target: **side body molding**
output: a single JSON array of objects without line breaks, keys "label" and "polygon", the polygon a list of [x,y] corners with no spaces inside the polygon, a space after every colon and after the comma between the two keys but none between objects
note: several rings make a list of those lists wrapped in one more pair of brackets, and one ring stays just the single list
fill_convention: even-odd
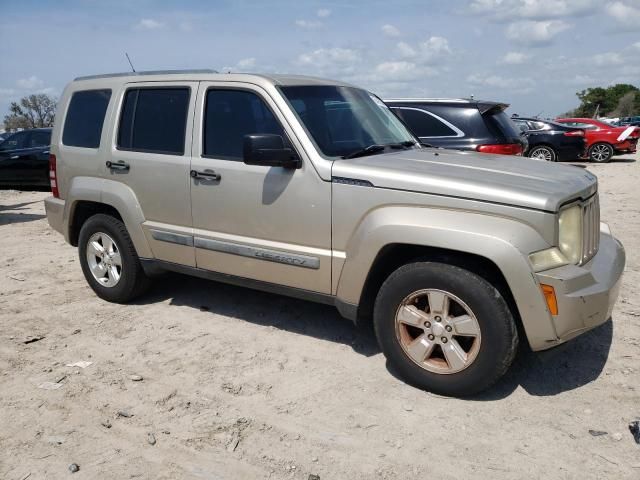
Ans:
[{"label": "side body molding", "polygon": [[[73,177],[65,201],[65,212],[64,216],[65,224],[70,226],[75,207],[79,201],[91,201],[105,204],[117,209],[123,220],[139,256],[143,258],[152,258],[153,256],[141,226],[145,219],[135,194],[128,186],[120,182],[92,177]],[[69,242],[69,228],[65,233],[65,239]]]},{"label": "side body molding", "polygon": [[539,284],[527,260],[528,253],[549,247],[548,243],[530,226],[513,219],[465,211],[405,206],[390,206],[371,211],[361,222],[351,236],[346,247],[346,260],[340,274],[336,293],[339,301],[354,305],[358,305],[368,273],[378,254],[385,246],[393,244],[408,244],[459,251],[484,257],[491,261],[500,269],[510,288],[516,303],[528,337],[531,343],[544,343],[557,338],[550,314],[541,293]]}]

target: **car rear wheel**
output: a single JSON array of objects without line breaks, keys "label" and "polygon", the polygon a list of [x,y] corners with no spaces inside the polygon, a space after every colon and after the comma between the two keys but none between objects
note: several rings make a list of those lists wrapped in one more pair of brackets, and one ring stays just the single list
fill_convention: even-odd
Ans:
[{"label": "car rear wheel", "polygon": [[120,220],[108,215],[98,214],[89,218],[82,226],[79,236],[79,257],[84,276],[91,287],[98,296],[110,302],[123,303],[127,302],[142,294],[148,287],[150,282],[143,270],[133,244],[124,224]]},{"label": "car rear wheel", "polygon": [[590,147],[589,152],[589,157],[591,161],[598,163],[606,163],[610,161],[612,157],[614,152],[613,148],[610,144],[604,143],[596,143]]},{"label": "car rear wheel", "polygon": [[557,155],[553,148],[546,146],[539,146],[533,148],[529,153],[528,157],[543,160],[553,162],[557,161]]},{"label": "car rear wheel", "polygon": [[440,394],[454,396],[467,396],[488,388],[504,374],[514,359],[518,342],[518,335],[513,317],[503,297],[495,287],[474,273],[451,265],[429,262],[418,262],[403,266],[390,275],[379,291],[374,308],[374,322],[377,338],[384,353],[390,363],[406,381],[420,388]]}]

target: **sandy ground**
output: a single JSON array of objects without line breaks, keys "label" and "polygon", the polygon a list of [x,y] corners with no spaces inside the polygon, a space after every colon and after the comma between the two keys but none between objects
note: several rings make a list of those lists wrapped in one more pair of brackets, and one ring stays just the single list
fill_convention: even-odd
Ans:
[{"label": "sandy ground", "polygon": [[[323,479],[528,478],[640,478],[640,445],[635,444],[626,425],[640,415],[640,255],[640,157],[605,164],[588,166],[600,179],[602,215],[627,248],[628,261],[621,294],[611,322],[544,356],[521,351],[513,368],[498,385],[476,399],[462,400],[443,398],[407,386],[389,371],[370,331],[353,327],[331,308],[259,292],[176,275],[166,276],[140,302],[122,307],[96,298],[83,279],[75,250],[47,226],[42,200],[48,193],[0,190],[0,478],[10,480],[67,478],[74,462],[81,468],[72,478],[235,479],[308,479],[311,473]],[[38,388],[45,382],[63,383],[57,391]],[[86,368],[65,366],[79,360],[93,362]],[[589,429],[608,433],[600,436],[590,434]],[[131,375],[142,375],[143,381],[132,381]]]}]

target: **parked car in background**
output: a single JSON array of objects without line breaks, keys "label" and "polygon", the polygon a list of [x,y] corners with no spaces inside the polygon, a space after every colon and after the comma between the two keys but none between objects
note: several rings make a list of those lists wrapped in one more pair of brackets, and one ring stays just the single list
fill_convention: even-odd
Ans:
[{"label": "parked car in background", "polygon": [[549,161],[575,160],[586,155],[586,143],[584,130],[550,121],[533,118],[517,117],[512,117],[513,122],[525,133],[528,141],[528,148],[524,153],[528,157]]},{"label": "parked car in background", "polygon": [[604,163],[609,162],[614,155],[630,153],[635,153],[640,132],[640,128],[636,127],[621,127],[613,126],[598,120],[587,118],[560,118],[555,120],[556,122],[573,127],[579,128],[585,130],[585,137],[587,141],[587,151],[588,157],[592,162]]},{"label": "parked car in background", "polygon": [[451,149],[479,151],[477,152],[512,155],[522,155],[527,147],[526,140],[505,112],[509,105],[504,103],[469,99],[392,99],[384,101],[422,142],[433,146]]},{"label": "parked car in background", "polygon": [[1,133],[0,134],[0,143],[1,143],[8,137],[13,134],[10,132],[3,132]]},{"label": "parked car in background", "polygon": [[636,126],[640,127],[640,116],[635,116],[631,117],[624,117],[618,120],[617,125],[618,126]]},{"label": "parked car in background", "polygon": [[48,166],[49,154],[49,148],[52,128],[42,128],[16,132],[6,138],[0,145],[0,185],[49,185],[49,170]]}]

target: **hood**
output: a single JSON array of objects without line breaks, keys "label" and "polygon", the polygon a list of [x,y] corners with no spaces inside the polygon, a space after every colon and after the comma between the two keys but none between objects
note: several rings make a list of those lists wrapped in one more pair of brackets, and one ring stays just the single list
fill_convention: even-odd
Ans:
[{"label": "hood", "polygon": [[334,161],[331,176],[366,181],[377,187],[465,198],[553,212],[557,211],[561,205],[578,198],[586,199],[597,191],[597,178],[585,169],[521,157],[425,148],[402,151],[344,160]]}]

